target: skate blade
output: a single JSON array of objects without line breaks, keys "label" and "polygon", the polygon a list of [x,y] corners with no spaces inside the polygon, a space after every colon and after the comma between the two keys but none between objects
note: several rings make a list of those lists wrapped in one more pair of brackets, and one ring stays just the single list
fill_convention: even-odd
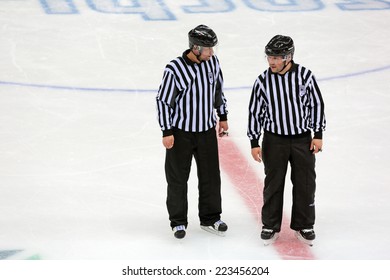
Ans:
[{"label": "skate blade", "polygon": [[202,229],[206,231],[222,237],[225,237],[225,233],[227,232],[218,231],[216,230],[211,226],[200,226],[201,228]]},{"label": "skate blade", "polygon": [[300,235],[298,231],[295,231],[295,236],[296,236],[298,240],[307,245],[312,246],[313,246],[313,240],[308,240],[302,237],[301,233]]},{"label": "skate blade", "polygon": [[265,246],[267,246],[273,244],[279,237],[279,233],[275,233],[273,237],[271,239],[263,240],[264,247]]}]

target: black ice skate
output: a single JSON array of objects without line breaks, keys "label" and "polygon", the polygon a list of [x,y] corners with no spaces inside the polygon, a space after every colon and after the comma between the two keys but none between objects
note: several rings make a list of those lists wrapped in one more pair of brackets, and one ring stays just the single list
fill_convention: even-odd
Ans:
[{"label": "black ice skate", "polygon": [[207,226],[205,225],[201,225],[201,227],[202,229],[211,233],[213,233],[220,236],[225,236],[226,230],[227,232],[228,226],[223,221],[219,220],[212,225]]},{"label": "black ice skate", "polygon": [[181,226],[177,226],[172,229],[174,232],[174,237],[178,239],[182,239],[184,238],[186,234],[185,227],[184,225],[179,225]]},{"label": "black ice skate", "polygon": [[261,239],[262,239],[265,246],[267,246],[273,243],[278,239],[279,235],[279,233],[271,229],[263,229],[261,233]]},{"label": "black ice skate", "polygon": [[313,242],[316,236],[315,237],[315,233],[313,229],[301,229],[303,230],[296,231],[295,234],[298,239],[299,240],[306,244],[310,246],[313,246]]}]

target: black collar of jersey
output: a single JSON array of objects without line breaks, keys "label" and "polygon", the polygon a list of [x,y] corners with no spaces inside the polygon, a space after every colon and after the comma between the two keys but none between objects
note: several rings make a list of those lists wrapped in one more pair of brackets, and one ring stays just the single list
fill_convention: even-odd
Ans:
[{"label": "black collar of jersey", "polygon": [[296,72],[298,69],[298,64],[296,64],[292,59],[291,63],[292,63],[291,67],[285,74],[289,72]]},{"label": "black collar of jersey", "polygon": [[298,68],[298,64],[296,64],[293,60],[291,61],[292,65],[288,72],[296,72]]}]

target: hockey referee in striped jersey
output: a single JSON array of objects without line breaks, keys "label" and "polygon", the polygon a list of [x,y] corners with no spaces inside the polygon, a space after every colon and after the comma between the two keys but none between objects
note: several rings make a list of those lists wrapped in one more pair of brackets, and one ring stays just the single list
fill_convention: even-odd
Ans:
[{"label": "hockey referee in striped jersey", "polygon": [[[265,54],[270,67],[256,78],[253,86],[249,104],[249,113],[247,134],[250,140],[252,157],[259,162],[263,161],[265,174],[263,195],[262,220],[263,225],[261,236],[266,246],[277,239],[281,228],[283,212],[283,197],[286,174],[289,162],[291,167],[292,195],[293,201],[290,226],[300,240],[311,245],[315,237],[314,227],[315,219],[315,192],[316,188],[315,155],[322,150],[322,134],[325,128],[324,102],[317,82],[312,72],[303,66],[294,62],[293,58],[295,47],[291,37],[276,34],[265,47]],[[263,135],[261,148],[259,144],[260,136]]]},{"label": "hockey referee in striped jersey", "polygon": [[227,231],[227,225],[221,219],[221,183],[217,139],[217,126],[219,135],[223,136],[228,130],[226,101],[223,91],[223,77],[218,58],[214,54],[214,48],[218,42],[215,32],[207,26],[199,25],[188,32],[189,42],[189,49],[166,65],[156,99],[157,105],[158,121],[162,131],[162,144],[166,148],[165,169],[167,184],[167,198],[166,202],[171,226],[175,237],[180,239],[185,237],[188,223],[187,217],[188,207],[187,192],[188,188],[187,184],[189,177],[193,157],[197,165],[198,187],[199,195],[198,208],[201,229],[221,235]]}]

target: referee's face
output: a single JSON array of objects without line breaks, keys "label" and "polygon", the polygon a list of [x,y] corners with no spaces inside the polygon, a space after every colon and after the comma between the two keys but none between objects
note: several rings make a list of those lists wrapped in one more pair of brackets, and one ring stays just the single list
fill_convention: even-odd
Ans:
[{"label": "referee's face", "polygon": [[202,47],[201,53],[199,57],[200,60],[206,61],[210,60],[210,58],[214,55],[214,51],[213,47]]},{"label": "referee's face", "polygon": [[270,67],[272,72],[274,73],[278,73],[282,71],[285,66],[286,60],[283,56],[266,56],[269,66]]}]

